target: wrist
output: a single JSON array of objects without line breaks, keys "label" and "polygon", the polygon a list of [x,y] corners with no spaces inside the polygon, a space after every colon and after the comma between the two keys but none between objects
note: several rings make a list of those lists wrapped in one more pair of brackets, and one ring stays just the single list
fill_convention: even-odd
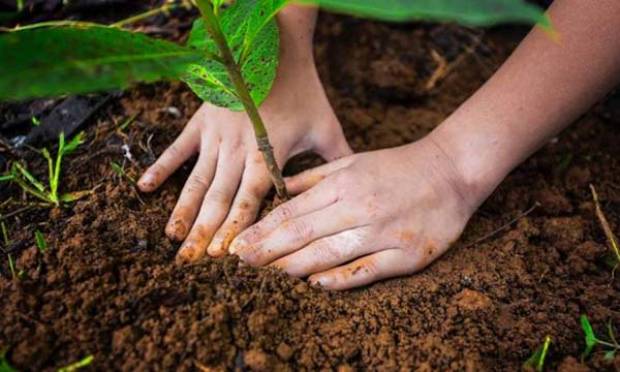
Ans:
[{"label": "wrist", "polygon": [[490,148],[495,141],[491,136],[484,133],[468,133],[458,126],[459,122],[452,124],[451,120],[447,120],[424,138],[437,148],[443,160],[451,170],[450,178],[455,188],[462,195],[473,210],[477,209],[497,187],[513,167],[512,162],[502,159],[498,151],[495,156],[490,156],[489,151],[482,151],[482,148]]}]

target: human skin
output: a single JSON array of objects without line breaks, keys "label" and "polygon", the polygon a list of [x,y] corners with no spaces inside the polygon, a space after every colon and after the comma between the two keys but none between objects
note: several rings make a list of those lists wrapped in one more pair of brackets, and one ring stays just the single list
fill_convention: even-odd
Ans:
[{"label": "human skin", "polygon": [[396,148],[351,155],[287,179],[289,190],[298,196],[278,207],[266,217],[236,237],[230,247],[230,252],[238,255],[245,262],[253,266],[273,265],[294,276],[303,277],[326,288],[340,290],[365,285],[381,279],[413,273],[425,267],[444,253],[462,232],[469,218],[511,170],[574,120],[619,82],[620,71],[620,3],[616,0],[582,1],[578,0],[556,0],[548,11],[560,38],[555,40],[537,28],[530,33],[492,78],[431,133],[417,142]]},{"label": "human skin", "polygon": [[[177,255],[178,262],[195,262],[206,255],[219,256],[225,254],[232,239],[255,220],[262,200],[271,187],[271,181],[261,153],[257,147],[252,125],[244,112],[234,112],[206,103],[198,110],[175,141],[142,176],[138,182],[139,188],[145,192],[154,191],[177,169],[194,154],[199,153],[197,161],[182,191],[165,230],[170,239],[184,241]],[[280,62],[275,81],[269,96],[259,110],[268,130],[278,164],[282,166],[290,157],[305,151],[314,151],[329,161],[352,153],[345,139],[340,125],[327,99],[317,73],[312,52],[312,39],[317,11],[312,9],[289,6],[277,16],[281,32]]]}]

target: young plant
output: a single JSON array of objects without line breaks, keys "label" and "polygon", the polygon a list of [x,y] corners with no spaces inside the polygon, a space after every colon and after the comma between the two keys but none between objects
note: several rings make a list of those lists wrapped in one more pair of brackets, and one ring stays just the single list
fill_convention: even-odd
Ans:
[{"label": "young plant", "polygon": [[551,338],[548,334],[544,340],[543,344],[538,347],[534,352],[526,361],[523,365],[524,369],[532,369],[538,372],[542,372],[544,370],[544,366],[546,358],[551,342]]},{"label": "young plant", "polygon": [[110,165],[112,169],[117,176],[122,179],[124,178],[128,180],[132,185],[135,185],[136,183],[135,179],[127,174],[125,171],[124,167],[113,161],[112,162],[111,160]]},{"label": "young plant", "polygon": [[48,166],[48,182],[47,187],[18,162],[13,162],[9,173],[0,178],[0,182],[5,181],[10,181],[15,183],[25,192],[37,198],[47,205],[58,206],[62,203],[67,203],[72,202],[86,195],[89,191],[81,191],[62,194],[58,193],[60,182],[60,177],[63,158],[73,152],[84,141],[82,132],[66,144],[64,135],[62,132],[59,139],[59,149],[54,159],[46,148],[41,150],[41,155],[46,159]]},{"label": "young plant", "polygon": [[586,315],[581,315],[580,321],[585,337],[586,348],[582,354],[582,360],[588,357],[597,345],[604,349],[604,360],[612,360],[615,358],[615,354],[620,350],[620,345],[615,336],[612,324],[610,321],[607,325],[608,336],[609,340],[603,340],[596,335]]},{"label": "young plant", "polygon": [[[193,25],[188,42],[183,46],[124,30],[115,25],[107,26],[82,22],[51,22],[19,28],[0,37],[0,50],[4,51],[0,63],[0,79],[0,100],[12,100],[124,88],[133,83],[173,79],[184,80],[201,99],[234,110],[245,110],[252,123],[258,147],[262,153],[278,195],[284,199],[287,195],[286,188],[258,108],[268,95],[274,79],[278,62],[279,42],[278,30],[274,17],[290,0],[237,0],[233,2],[222,0],[194,0],[202,15]],[[437,21],[454,21],[469,25],[488,25],[504,22],[536,23],[549,30],[550,22],[540,9],[522,0],[387,0],[379,2],[372,0],[304,0],[303,3],[319,5],[337,11],[387,21],[404,21],[418,19]]]}]

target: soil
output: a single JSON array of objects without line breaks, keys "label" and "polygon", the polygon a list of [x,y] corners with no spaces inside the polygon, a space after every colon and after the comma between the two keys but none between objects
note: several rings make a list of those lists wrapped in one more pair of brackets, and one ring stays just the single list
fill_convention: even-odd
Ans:
[{"label": "soil", "polygon": [[[620,355],[606,362],[600,349],[582,363],[580,357],[584,344],[578,316],[587,313],[596,331],[603,336],[607,322],[620,327],[620,282],[606,263],[606,240],[596,218],[588,184],[595,184],[611,227],[620,230],[620,116],[614,95],[591,110],[573,126],[514,171],[473,217],[462,237],[444,257],[419,274],[340,293],[325,291],[276,271],[240,266],[236,258],[208,259],[198,265],[179,267],[173,260],[178,245],[165,238],[163,228],[192,164],[188,164],[155,194],[141,196],[127,179],[114,173],[109,162],[124,164],[128,177],[136,177],[174,139],[200,103],[181,83],[138,86],[104,107],[87,129],[87,143],[67,160],[62,183],[63,190],[97,189],[93,194],[63,209],[34,208],[5,219],[11,242],[0,255],[0,350],[6,350],[9,362],[21,370],[52,370],[93,354],[92,370],[372,370],[518,370],[548,334],[553,338],[546,365],[555,371],[620,370]],[[438,124],[491,75],[525,33],[523,28],[504,28],[481,31],[443,25],[388,25],[323,14],[317,31],[316,52],[322,79],[351,144],[358,151],[395,146],[421,138]],[[2,214],[17,210],[24,199],[17,187],[2,189]],[[45,165],[36,153],[26,150],[21,154],[37,175],[45,175]],[[316,157],[303,156],[293,161],[288,173],[318,164]],[[38,251],[32,235],[37,228],[45,235],[49,247],[43,255]],[[502,230],[489,234],[538,202],[540,206]],[[14,256],[21,279],[12,279],[5,253]],[[128,145],[134,162],[124,159],[122,145]],[[135,120],[124,130],[118,127],[135,114]]]}]

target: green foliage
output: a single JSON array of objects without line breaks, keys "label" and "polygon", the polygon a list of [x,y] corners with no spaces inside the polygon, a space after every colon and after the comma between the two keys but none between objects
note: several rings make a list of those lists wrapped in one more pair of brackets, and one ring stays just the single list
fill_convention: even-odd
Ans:
[{"label": "green foliage", "polygon": [[152,82],[163,79],[177,79],[185,72],[188,65],[204,56],[198,51],[180,46],[170,42],[151,38],[143,34],[102,26],[89,26],[85,27],[68,27],[38,28],[0,34],[0,49],[2,53],[0,64],[0,100],[17,100],[38,97],[92,92],[100,90],[124,88],[135,82]]},{"label": "green foliage", "polygon": [[586,346],[582,354],[582,360],[588,357],[593,350],[595,346],[599,345],[604,348],[604,359],[609,360],[613,360],[616,354],[620,349],[620,345],[615,336],[611,322],[607,324],[607,328],[609,340],[604,340],[596,336],[592,326],[587,316],[582,314],[580,318],[581,327],[584,333]]},{"label": "green foliage", "polygon": [[7,256],[8,263],[12,278],[14,279],[18,279],[19,277],[18,273],[16,271],[15,263],[13,258],[11,254],[9,253]]},{"label": "green foliage", "polygon": [[76,362],[64,367],[58,369],[58,372],[73,372],[85,367],[86,367],[93,363],[94,357],[93,355],[89,355],[84,358]]},{"label": "green foliage", "polygon": [[394,21],[398,22],[414,20],[443,21],[450,21],[472,26],[486,26],[506,22],[513,22],[536,23],[547,29],[551,28],[550,20],[539,8],[522,0],[387,0],[379,1],[373,0],[299,0],[305,3],[312,3],[333,11],[356,15],[362,17],[387,21]]},{"label": "green foliage", "polygon": [[[242,75],[250,91],[252,98],[256,105],[260,105],[268,95],[275,76],[278,63],[279,41],[278,28],[273,17],[287,2],[283,0],[246,0],[237,2],[222,11],[219,17],[220,26],[224,34],[237,62],[240,66]],[[201,99],[235,110],[242,110],[243,106],[229,77],[226,67],[217,60],[209,59],[204,59],[199,62],[190,66],[187,75],[182,78]],[[197,19],[194,23],[188,42],[188,46],[208,52],[213,55],[218,55],[219,51],[216,44],[207,32],[203,19]]]},{"label": "green foliage", "polygon": [[10,172],[0,178],[0,181],[11,181],[17,184],[27,193],[37,198],[46,204],[58,206],[63,202],[69,203],[79,199],[89,193],[89,191],[82,191],[67,193],[59,195],[58,191],[60,183],[60,177],[63,158],[75,151],[78,146],[84,142],[84,133],[80,133],[69,142],[65,143],[64,133],[61,133],[59,140],[59,149],[54,159],[46,148],[42,149],[41,154],[47,160],[48,168],[48,185],[46,186],[24,167],[18,162],[12,163]]},{"label": "green foliage", "polygon": [[117,163],[111,160],[110,165],[111,167],[114,172],[118,177],[127,179],[131,184],[136,184],[136,182],[134,178],[128,175],[123,167]]},{"label": "green foliage", "polygon": [[[135,82],[151,82],[164,79],[183,79],[203,100],[239,111],[242,107],[213,41],[208,36],[202,20],[196,20],[186,47],[118,28],[73,21],[51,22],[26,26],[16,31],[0,35],[0,50],[4,51],[0,63],[0,71],[10,72],[0,74],[0,100],[12,100],[124,88]],[[225,0],[212,0],[213,5],[221,27],[249,88],[252,99],[257,105],[264,101],[274,80],[278,61],[278,28],[273,18],[288,0],[236,0],[229,6],[224,6]],[[550,21],[539,8],[520,0],[301,0],[323,6],[328,9],[371,18],[392,21],[423,19],[435,21],[452,21],[473,25],[487,25],[502,22],[520,22],[537,23],[550,29]]]},{"label": "green foliage", "polygon": [[0,372],[18,372],[15,368],[11,366],[6,357],[7,350],[4,350],[0,351]]},{"label": "green foliage", "polygon": [[582,355],[584,358],[589,356],[594,347],[597,343],[597,340],[595,334],[587,316],[585,315],[581,315],[580,320],[581,326],[585,336],[585,341],[586,347]]},{"label": "green foliage", "polygon": [[44,253],[47,249],[47,243],[43,234],[39,230],[35,230],[35,239],[36,245],[40,253]]},{"label": "green foliage", "polygon": [[547,335],[542,345],[540,345],[528,359],[524,364],[524,367],[535,369],[538,372],[542,372],[544,369],[545,360],[548,353],[549,347],[551,343],[551,336]]}]

